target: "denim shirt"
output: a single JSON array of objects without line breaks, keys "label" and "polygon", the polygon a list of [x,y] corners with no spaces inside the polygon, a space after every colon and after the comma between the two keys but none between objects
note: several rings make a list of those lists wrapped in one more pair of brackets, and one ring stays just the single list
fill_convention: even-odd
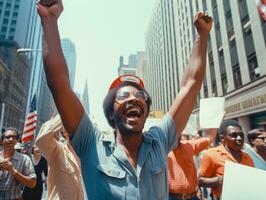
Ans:
[{"label": "denim shirt", "polygon": [[115,142],[114,134],[103,134],[92,123],[85,113],[71,142],[79,158],[80,156],[82,173],[88,199],[93,200],[104,200],[108,199],[117,200],[145,200],[149,199],[164,200],[168,198],[167,156],[170,151],[177,146],[178,141],[176,128],[174,122],[169,114],[167,114],[162,121],[161,125],[153,127],[143,134],[144,138],[140,147],[137,164],[137,168],[132,167],[123,149],[122,145],[117,145]]},{"label": "denim shirt", "polygon": [[243,149],[253,160],[255,167],[256,168],[264,170],[266,170],[266,163],[261,156],[254,151],[250,145],[246,144],[244,144],[244,148]]}]

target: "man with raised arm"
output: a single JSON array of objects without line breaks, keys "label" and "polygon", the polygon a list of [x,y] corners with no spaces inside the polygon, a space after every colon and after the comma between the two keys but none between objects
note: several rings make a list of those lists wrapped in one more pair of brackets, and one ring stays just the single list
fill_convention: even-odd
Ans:
[{"label": "man with raised arm", "polygon": [[80,102],[72,90],[70,86],[67,67],[63,55],[60,44],[60,39],[57,24],[58,18],[63,9],[61,0],[40,0],[37,4],[37,8],[40,16],[43,28],[43,59],[48,85],[53,95],[57,107],[63,122],[64,126],[72,139],[72,144],[77,154],[80,158],[83,177],[87,193],[89,199],[167,199],[168,195],[167,172],[167,156],[171,149],[178,145],[178,139],[184,128],[192,111],[204,77],[206,61],[207,39],[212,26],[212,20],[206,20],[206,15],[201,12],[196,15],[194,23],[198,33],[196,37],[189,64],[183,76],[180,91],[169,111],[165,116],[160,126],[153,127],[143,134],[143,130],[144,124],[149,112],[151,103],[151,98],[144,88],[142,80],[135,76],[129,75],[118,77],[111,85],[103,103],[104,112],[108,122],[114,130],[114,134],[108,135],[103,134],[95,127],[86,114]]}]

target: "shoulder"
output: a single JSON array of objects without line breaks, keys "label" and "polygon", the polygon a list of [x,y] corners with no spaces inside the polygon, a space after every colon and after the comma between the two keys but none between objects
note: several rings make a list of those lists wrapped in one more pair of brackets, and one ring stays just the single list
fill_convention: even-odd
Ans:
[{"label": "shoulder", "polygon": [[254,166],[254,163],[252,157],[247,153],[242,150],[242,161],[248,165],[250,166]]},{"label": "shoulder", "polygon": [[17,161],[17,163],[21,163],[19,165],[27,167],[33,166],[32,161],[29,155],[24,154],[17,152],[16,152],[13,158],[13,160]]},{"label": "shoulder", "polygon": [[207,149],[204,155],[205,156],[209,157],[210,159],[214,159],[218,156],[216,155],[219,154],[220,150],[220,146],[216,146],[218,147],[209,148],[208,151]]},{"label": "shoulder", "polygon": [[14,159],[21,160],[31,160],[31,159],[29,155],[23,154],[19,152],[16,151],[14,157]]}]

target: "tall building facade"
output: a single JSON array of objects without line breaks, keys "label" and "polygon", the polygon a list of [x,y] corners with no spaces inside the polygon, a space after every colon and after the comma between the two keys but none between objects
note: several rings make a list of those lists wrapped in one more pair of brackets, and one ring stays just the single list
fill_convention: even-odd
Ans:
[{"label": "tall building facade", "polygon": [[[21,74],[26,82],[27,87],[22,89],[25,91],[19,95],[24,95],[26,91],[26,99],[25,110],[28,106],[31,98],[33,94],[33,90],[36,91],[40,83],[39,81],[41,72],[41,65],[42,63],[41,54],[30,52],[24,55],[19,55],[16,53],[16,49],[23,48],[40,49],[41,42],[41,30],[40,19],[39,19],[35,8],[37,2],[29,0],[0,0],[0,40],[3,42],[2,45],[10,44],[14,44],[12,47],[14,51],[13,54],[8,54],[14,59],[18,59],[22,56],[26,63],[27,62],[28,67],[25,72],[29,73],[25,77],[23,72]],[[20,123],[24,123],[24,119],[19,118]],[[6,109],[5,114],[6,117],[9,115]],[[8,68],[13,67],[11,66],[7,66]],[[9,45],[8,48],[12,48]],[[15,117],[16,115],[11,116]]]},{"label": "tall building facade", "polygon": [[[17,42],[4,40],[0,42],[0,104],[1,102],[0,108],[1,118],[3,119],[3,123],[1,128],[13,127],[21,131],[23,130],[27,102],[28,80],[27,82],[30,68],[30,64],[28,58],[24,55],[18,55],[16,51],[18,47]],[[1,112],[3,108],[4,112]]]},{"label": "tall building facade", "polygon": [[[153,98],[152,110],[159,110],[165,112],[168,110],[174,98],[177,94],[179,90],[179,77],[183,71],[182,61],[178,55],[181,54],[180,48],[177,48],[180,46],[178,38],[179,30],[176,26],[178,23],[176,5],[177,1],[167,0],[157,0],[146,35],[146,47],[147,67],[144,76],[145,81],[147,90],[149,91]],[[185,51],[183,51],[183,56],[184,55]]]},{"label": "tall building facade", "polygon": [[123,56],[120,56],[119,62],[118,73],[119,77],[120,75],[129,74],[136,75],[142,78],[143,78],[143,73],[145,61],[145,54],[143,51],[139,51],[135,54],[130,54],[128,58],[128,64],[126,64],[125,65]]},{"label": "tall building facade", "polygon": [[[118,69],[118,73],[119,77],[121,75],[129,74],[136,75],[136,71],[137,71],[136,65],[132,66],[128,65],[130,64],[126,64],[125,65],[123,56],[120,56],[120,60]],[[132,56],[134,55],[131,55],[131,59],[132,61]]]},{"label": "tall building facade", "polygon": [[69,73],[70,83],[72,88],[74,89],[75,78],[76,66],[76,51],[75,44],[69,39],[65,38],[61,40],[61,44],[64,56],[68,67]]},{"label": "tall building facade", "polygon": [[[226,100],[225,106],[226,114],[226,118],[234,119],[238,120],[245,130],[256,127],[266,127],[266,121],[266,46],[266,22],[261,19],[256,7],[256,1],[242,0],[202,0],[196,1],[185,0],[181,1],[165,0],[158,0],[156,4],[146,37],[147,69],[145,75],[147,88],[153,97],[153,109],[160,110],[166,112],[169,108],[179,90],[181,78],[188,61],[194,40],[196,36],[196,31],[193,25],[193,18],[198,10],[202,10],[206,11],[213,17],[214,21],[213,27],[208,42],[208,48],[206,76],[200,93],[199,98],[206,98],[216,96],[224,96]],[[197,108],[193,112],[198,113]]]},{"label": "tall building facade", "polygon": [[[36,11],[36,2],[32,0],[0,0],[0,39],[5,40],[16,41],[18,44],[18,48],[29,48],[34,50],[41,49],[41,25],[40,20]],[[30,61],[31,67],[30,73],[29,96],[33,96],[33,94],[37,89],[40,83],[41,68],[42,63],[41,54],[36,51],[27,52],[27,56]]]},{"label": "tall building facade", "polygon": [[87,80],[85,83],[84,89],[82,94],[82,98],[81,101],[86,113],[87,113],[88,117],[90,114],[90,109],[89,102],[88,87]]}]

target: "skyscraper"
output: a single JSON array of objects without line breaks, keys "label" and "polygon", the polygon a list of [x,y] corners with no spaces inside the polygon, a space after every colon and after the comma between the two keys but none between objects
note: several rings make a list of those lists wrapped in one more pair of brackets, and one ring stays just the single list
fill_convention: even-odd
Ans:
[{"label": "skyscraper", "polygon": [[[36,11],[36,2],[33,0],[0,0],[0,40],[7,40],[16,41],[18,44],[18,48],[29,48],[35,50],[41,48],[41,27],[40,20]],[[30,72],[29,70],[30,75],[29,94],[30,96],[36,90],[39,85],[39,81],[41,72],[41,54],[34,52],[29,52],[27,55],[32,65]]]},{"label": "skyscraper", "polygon": [[63,52],[66,62],[68,66],[69,74],[70,81],[72,89],[74,89],[75,78],[76,62],[76,53],[75,44],[69,39],[65,38],[61,40],[61,44]]},{"label": "skyscraper", "polygon": [[179,90],[181,78],[189,59],[193,41],[196,36],[196,31],[193,25],[193,20],[194,16],[198,10],[208,11],[214,20],[213,28],[210,34],[208,45],[207,65],[206,76],[198,99],[216,96],[224,96],[226,100],[225,105],[226,114],[225,118],[238,120],[245,130],[256,127],[266,127],[266,32],[266,23],[262,19],[259,14],[256,7],[256,1],[242,0],[236,0],[232,1],[228,0],[195,1],[185,0],[180,1],[164,0],[158,0],[147,31],[146,40],[147,68],[144,77],[147,77],[146,83],[146,87],[153,97],[153,109],[166,112],[169,108]]},{"label": "skyscraper", "polygon": [[[39,49],[41,44],[40,40],[41,32],[40,19],[39,19],[35,8],[36,2],[32,0],[0,0],[0,40],[5,44],[17,43],[13,46],[15,51],[14,56],[17,54],[15,49],[22,48]],[[23,93],[26,93],[26,102],[24,106],[25,108],[28,107],[29,101],[32,95],[38,88],[41,71],[40,72],[42,62],[41,61],[41,54],[30,52],[25,55],[27,56],[22,56],[26,61],[28,65],[31,64],[30,68],[27,71],[28,74],[26,76],[20,75],[28,78],[23,81],[26,81],[27,85],[24,89]],[[23,120],[24,116],[19,119],[19,123],[23,124]],[[16,96],[18,94],[12,94]],[[15,117],[15,115],[12,116]]]},{"label": "skyscraper", "polygon": [[128,58],[128,64],[126,64],[125,65],[123,56],[120,56],[119,60],[118,75],[131,74],[140,76],[142,79],[143,71],[143,66],[145,58],[145,53],[141,51],[140,51],[136,53],[138,54],[130,54],[130,56]]},{"label": "skyscraper", "polygon": [[86,113],[87,113],[88,117],[90,114],[90,109],[89,102],[88,87],[87,80],[85,83],[84,89],[82,94],[82,98],[81,101]]}]

